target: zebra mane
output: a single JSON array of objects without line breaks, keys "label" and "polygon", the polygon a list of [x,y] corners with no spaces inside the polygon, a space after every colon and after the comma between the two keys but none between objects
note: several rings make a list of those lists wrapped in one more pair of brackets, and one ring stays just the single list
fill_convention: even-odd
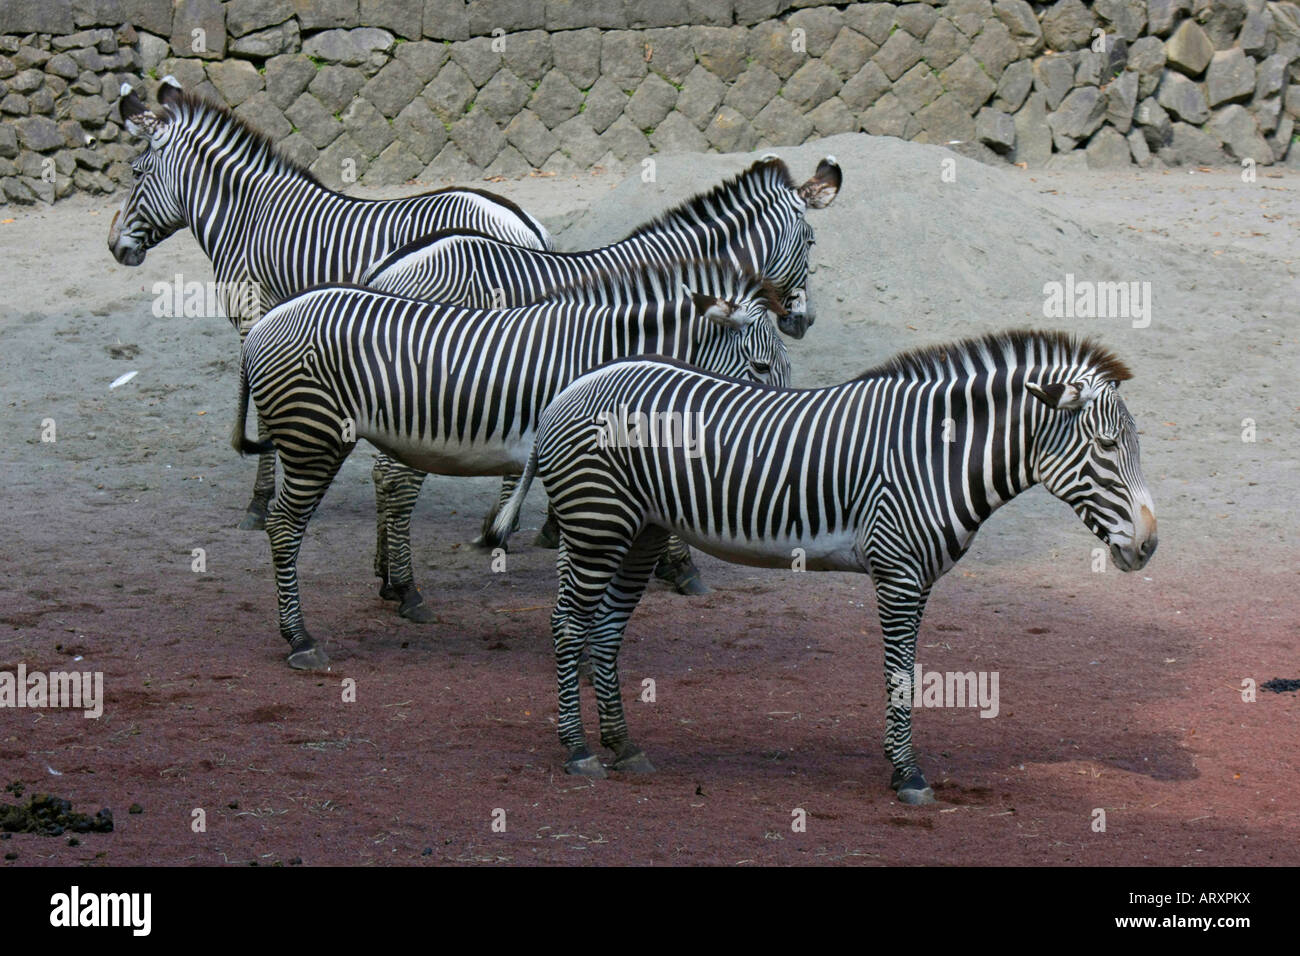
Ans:
[{"label": "zebra mane", "polygon": [[633,268],[612,264],[601,268],[589,276],[561,284],[549,292],[541,301],[575,300],[584,301],[606,301],[612,297],[620,301],[671,301],[681,298],[683,284],[695,292],[730,301],[758,300],[777,317],[786,315],[779,292],[769,280],[727,262],[691,258],[669,263],[645,263]]},{"label": "zebra mane", "polygon": [[1036,368],[1057,366],[1091,370],[1098,381],[1121,382],[1132,378],[1132,372],[1115,354],[1090,338],[1081,339],[1067,332],[1018,329],[905,351],[864,372],[858,380],[895,376],[927,380],[947,378],[965,373],[967,367],[982,368],[1005,367],[1008,352],[1012,353],[1018,366],[1031,365]]},{"label": "zebra mane", "polygon": [[730,199],[738,193],[747,194],[773,191],[778,188],[794,189],[796,184],[785,162],[776,157],[765,157],[755,162],[747,169],[709,190],[691,197],[634,229],[624,240],[635,238],[679,224],[713,217],[717,206],[731,207]]}]

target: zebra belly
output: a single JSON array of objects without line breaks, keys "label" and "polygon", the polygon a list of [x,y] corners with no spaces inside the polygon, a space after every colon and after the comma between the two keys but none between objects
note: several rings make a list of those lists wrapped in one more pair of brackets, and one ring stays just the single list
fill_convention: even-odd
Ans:
[{"label": "zebra belly", "polygon": [[783,536],[778,539],[754,539],[713,537],[692,528],[682,527],[669,522],[657,522],[670,529],[691,546],[728,562],[757,567],[790,569],[799,568],[814,571],[843,571],[858,572],[866,570],[858,555],[856,536],[852,531],[823,534],[811,537]]},{"label": "zebra belly", "polygon": [[389,456],[412,468],[429,473],[456,476],[482,476],[516,474],[522,471],[531,448],[531,435],[526,439],[517,437],[505,442],[464,441],[442,438],[419,441],[406,436],[397,436],[379,429],[361,428],[359,434]]}]

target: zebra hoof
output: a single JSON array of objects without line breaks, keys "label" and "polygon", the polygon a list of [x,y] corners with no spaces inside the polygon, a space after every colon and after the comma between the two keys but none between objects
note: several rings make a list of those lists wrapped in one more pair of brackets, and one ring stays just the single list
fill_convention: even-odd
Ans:
[{"label": "zebra hoof", "polygon": [[565,763],[564,767],[566,774],[581,776],[593,779],[604,779],[608,775],[597,756],[589,754],[584,757],[573,756]]},{"label": "zebra hoof", "polygon": [[702,596],[712,593],[712,589],[703,582],[699,573],[692,564],[689,573],[678,577],[674,583],[675,590],[680,594],[686,596]]},{"label": "zebra hoof", "polygon": [[402,618],[418,623],[428,623],[434,620],[434,613],[428,608],[419,592],[415,590],[413,599],[408,596],[399,607],[398,613]]},{"label": "zebra hoof", "polygon": [[552,550],[558,549],[560,543],[558,529],[553,521],[548,518],[533,540],[533,545],[540,548]]},{"label": "zebra hoof", "polygon": [[624,752],[612,763],[611,768],[617,771],[631,773],[647,774],[656,772],[656,769],[640,748],[630,747]]},{"label": "zebra hoof", "polygon": [[313,642],[293,651],[288,655],[287,662],[291,668],[299,670],[313,670],[328,669],[330,665],[329,658],[322,648]]},{"label": "zebra hoof", "polygon": [[397,590],[385,581],[383,581],[378,592],[382,600],[389,601],[396,601],[400,600],[400,596]]},{"label": "zebra hoof", "polygon": [[892,788],[896,790],[899,801],[906,804],[919,806],[932,804],[937,802],[933,791],[919,771],[914,771],[904,779],[899,772],[895,770],[891,783]]},{"label": "zebra hoof", "polygon": [[265,530],[266,506],[259,504],[250,504],[244,517],[238,525],[238,530]]}]

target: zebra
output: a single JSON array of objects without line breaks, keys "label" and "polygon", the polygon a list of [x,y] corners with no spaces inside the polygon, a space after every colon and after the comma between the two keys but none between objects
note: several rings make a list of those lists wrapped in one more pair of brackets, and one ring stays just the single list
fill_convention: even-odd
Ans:
[{"label": "zebra", "polygon": [[[823,158],[810,179],[798,186],[785,162],[768,154],[731,179],[676,206],[637,228],[622,241],[588,251],[569,253],[540,250],[464,230],[447,230],[418,239],[371,266],[361,283],[390,293],[484,308],[510,308],[534,303],[559,286],[649,263],[673,264],[688,259],[727,259],[772,281],[782,298],[781,331],[800,339],[816,317],[808,294],[809,252],[816,239],[804,213],[829,206],[842,188],[843,173],[834,155]],[[411,581],[408,567],[410,513],[424,477],[403,468],[394,472],[378,461],[374,469],[378,521],[375,573],[381,580],[381,592],[392,587],[391,580]],[[656,573],[683,594],[708,594],[688,549],[673,537]],[[418,590],[408,591],[398,613],[419,620],[431,617]],[[535,543],[555,548],[554,524],[548,519]],[[513,477],[507,478],[489,520],[516,485]]]},{"label": "zebra", "polygon": [[[652,771],[646,755],[631,742],[620,699],[617,657],[625,626],[644,591],[656,555],[669,532],[722,559],[763,567],[791,567],[797,554],[809,570],[860,571],[873,577],[884,640],[888,698],[884,750],[893,767],[891,786],[905,804],[935,801],[912,750],[910,693],[918,627],[933,585],[966,551],[980,525],[1000,506],[1037,483],[1071,506],[1125,572],[1143,568],[1157,547],[1155,508],[1140,469],[1137,428],[1116,388],[1132,374],[1120,360],[1095,342],[1059,333],[1021,330],[906,352],[842,385],[812,389],[780,388],[714,375],[673,362],[634,358],[613,362],[579,377],[559,394],[538,423],[536,443],[518,488],[488,533],[489,544],[503,536],[533,476],[540,475],[556,512],[561,537],[558,596],[551,620],[559,695],[558,727],[569,773],[603,777],[606,770],[587,748],[579,706],[577,662],[584,645],[591,658],[602,744],[613,750],[615,770]],[[699,417],[697,456],[671,444],[608,440],[609,419],[656,420],[661,416]]]},{"label": "zebra", "polygon": [[[374,262],[423,235],[452,227],[472,229],[528,246],[549,249],[553,241],[543,225],[508,199],[480,189],[449,188],[393,200],[366,200],[335,192],[276,150],[270,140],[221,106],[184,91],[173,77],[164,77],[158,91],[161,113],[151,113],[127,83],[121,84],[121,116],[130,134],[148,139],[147,148],[131,163],[136,180],[110,225],[108,245],[118,263],[141,266],[148,250],[187,226],[213,265],[222,307],[243,340],[251,324],[279,301],[322,282],[356,282]],[[239,527],[246,530],[263,528],[267,507],[275,488],[275,456],[271,452],[260,457],[252,498]]]},{"label": "zebra", "polygon": [[[673,269],[648,265],[611,283],[603,276],[557,292],[542,303],[507,311],[448,306],[351,285],[323,285],[286,300],[254,325],[245,339],[241,361],[240,403],[231,442],[237,450],[263,452],[273,445],[280,455],[284,480],[266,518],[277,582],[280,633],[290,645],[289,665],[302,670],[327,666],[329,657],[304,627],[295,565],[306,525],[341,464],[360,438],[418,471],[457,475],[496,475],[521,471],[530,451],[535,421],[557,391],[583,371],[619,355],[663,353],[718,372],[761,380],[788,381],[789,366],[784,344],[768,315],[782,308],[769,283],[720,263],[691,262]],[[271,441],[254,443],[243,434],[250,392]]]}]

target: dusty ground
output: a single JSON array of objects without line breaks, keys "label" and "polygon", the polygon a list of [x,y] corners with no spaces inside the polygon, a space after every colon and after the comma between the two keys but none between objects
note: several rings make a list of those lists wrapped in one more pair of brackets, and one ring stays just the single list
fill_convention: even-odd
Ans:
[{"label": "dusty ground", "polygon": [[[253,473],[227,446],[235,388],[235,335],[221,318],[155,318],[153,282],[210,279],[211,270],[189,235],[174,236],[134,271],[115,264],[104,244],[115,201],[75,198],[53,207],[3,212],[0,382],[5,516],[0,534],[0,668],[102,670],[107,700],[99,721],[64,711],[0,710],[0,781],[69,798],[78,810],[114,809],[116,831],[67,839],[19,834],[0,844],[7,863],[442,863],[1300,864],[1296,693],[1241,698],[1242,679],[1300,678],[1296,501],[1298,173],[1264,171],[1250,184],[1232,170],[1070,174],[990,169],[957,159],[955,183],[942,181],[943,151],[894,141],[843,137],[782,152],[802,180],[826,151],[838,155],[847,179],[837,204],[815,215],[818,323],[791,351],[799,385],[839,381],[900,348],[1017,324],[1070,328],[1100,336],[1135,368],[1124,394],[1142,430],[1143,462],[1162,525],[1160,551],[1142,573],[1091,572],[1093,539],[1067,508],[1037,488],[995,517],[961,565],[935,589],[921,633],[925,669],[998,671],[1001,713],[987,721],[969,709],[923,709],[915,716],[917,748],[942,803],[923,809],[901,807],[887,790],[879,633],[869,581],[852,575],[790,575],[700,561],[716,594],[691,601],[657,588],[633,620],[622,663],[633,733],[661,770],[651,777],[587,783],[561,774],[547,620],[555,586],[551,553],[520,546],[501,575],[468,545],[494,482],[431,478],[416,517],[417,568],[440,616],[432,626],[402,623],[377,596],[370,569],[373,512],[367,452],[350,459],[310,528],[301,566],[308,617],[336,664],[329,674],[296,674],[283,666],[266,536],[236,531]],[[661,158],[655,184],[601,175],[496,185],[554,227],[563,248],[604,240],[745,164],[742,157]],[[1065,277],[1152,282],[1151,326],[1110,318],[1045,320],[1042,285]],[[637,699],[643,678],[657,682],[654,704]],[[191,571],[192,548],[206,549],[207,572]],[[40,441],[43,419],[55,420],[57,442]],[[807,811],[807,832],[791,831],[794,809]],[[356,680],[356,702],[342,702],[343,679]],[[534,527],[542,514],[539,494],[524,515]],[[1106,832],[1092,831],[1096,808],[1106,809]],[[206,832],[192,830],[193,810],[206,811]]]}]

